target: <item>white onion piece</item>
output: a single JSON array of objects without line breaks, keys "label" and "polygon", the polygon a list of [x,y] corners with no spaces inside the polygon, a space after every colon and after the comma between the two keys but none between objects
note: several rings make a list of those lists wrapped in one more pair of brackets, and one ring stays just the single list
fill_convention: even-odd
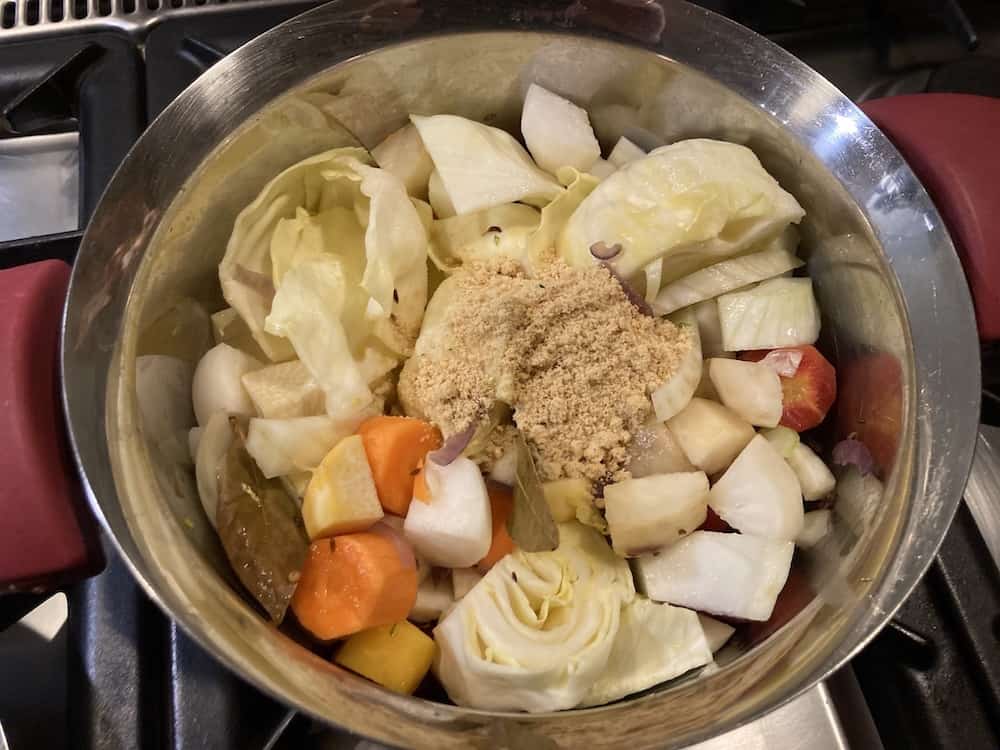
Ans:
[{"label": "white onion piece", "polygon": [[726,351],[738,351],[796,346],[815,343],[820,332],[820,315],[809,278],[776,278],[762,283],[753,289],[725,294],[717,299],[724,347]]},{"label": "white onion piece", "polygon": [[797,476],[802,489],[803,498],[807,501],[813,501],[818,500],[830,494],[835,489],[836,479],[824,462],[807,446],[800,442],[785,459]]},{"label": "white onion piece", "polygon": [[528,89],[522,111],[521,124],[522,135],[531,155],[539,166],[552,174],[556,174],[560,167],[570,166],[582,171],[600,157],[600,147],[592,129],[587,112],[570,101],[533,82]]},{"label": "white onion piece", "polygon": [[688,405],[694,395],[702,376],[702,357],[700,339],[696,324],[688,327],[691,333],[692,345],[681,361],[678,367],[668,380],[651,393],[651,399],[655,415],[659,421],[664,422],[672,418]]},{"label": "white onion piece", "polygon": [[815,510],[805,514],[802,530],[795,540],[795,545],[803,549],[809,549],[816,545],[824,537],[830,532],[832,524],[832,512],[828,509]]},{"label": "white onion piece", "polygon": [[660,291],[652,305],[658,314],[668,314],[676,310],[779,275],[804,265],[802,261],[782,246],[770,246],[765,250],[723,261],[702,269],[669,284]]},{"label": "white onion piece", "polygon": [[621,168],[628,163],[642,158],[646,156],[646,152],[627,138],[622,135],[616,143],[608,157],[608,161],[617,168]]},{"label": "white onion piece", "polygon": [[218,501],[219,465],[229,448],[233,435],[228,414],[220,411],[211,415],[203,426],[195,459],[196,482],[201,502],[207,516],[213,527],[216,527],[216,514]]}]

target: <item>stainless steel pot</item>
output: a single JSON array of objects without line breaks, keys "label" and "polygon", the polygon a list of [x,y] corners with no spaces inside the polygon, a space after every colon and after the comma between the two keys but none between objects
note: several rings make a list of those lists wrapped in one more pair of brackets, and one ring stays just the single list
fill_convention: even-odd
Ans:
[{"label": "stainless steel pot", "polygon": [[[973,453],[979,390],[978,350],[969,293],[949,237],[929,197],[894,148],[860,111],[812,70],[763,38],[710,12],[672,0],[658,4],[577,2],[567,9],[541,10],[525,3],[398,2],[334,2],[290,21],[234,52],[191,86],[152,124],[116,174],[87,230],[71,282],[64,324],[62,359],[66,415],[91,504],[145,591],[195,639],[235,671],[272,695],[323,720],[392,744],[432,748],[677,747],[723,732],[779,706],[841,666],[871,638],[899,606],[932,560],[960,498]],[[135,362],[151,322],[182,295],[222,307],[215,270],[236,214],[278,170],[320,149],[355,142],[371,146],[404,122],[408,113],[456,113],[516,130],[522,93],[535,80],[586,105],[605,144],[623,133],[654,142],[705,135],[748,144],[807,210],[803,242],[824,313],[824,345],[837,361],[843,391],[837,429],[863,428],[884,466],[884,492],[860,491],[838,501],[833,540],[804,558],[802,569],[816,595],[780,628],[751,650],[732,645],[719,656],[720,670],[709,676],[681,680],[608,707],[533,716],[475,711],[392,694],[337,668],[276,632],[242,598],[199,505],[190,471],[153,451],[138,412]]]}]

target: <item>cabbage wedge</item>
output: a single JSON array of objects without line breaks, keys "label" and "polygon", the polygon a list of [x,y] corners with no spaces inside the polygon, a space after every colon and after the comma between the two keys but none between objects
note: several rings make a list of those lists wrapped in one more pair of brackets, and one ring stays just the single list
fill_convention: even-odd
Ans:
[{"label": "cabbage wedge", "polygon": [[594,243],[621,244],[622,252],[615,260],[616,272],[627,279],[657,259],[664,259],[661,283],[667,283],[741,252],[803,218],[804,210],[764,169],[754,153],[744,146],[707,139],[690,139],[659,148],[644,157],[628,163],[602,181],[580,205],[562,231],[558,241],[559,254],[571,265],[580,266],[596,262],[589,250]]},{"label": "cabbage wedge", "polygon": [[622,607],[635,600],[635,592],[628,564],[613,553],[599,533],[574,522],[559,525],[560,546],[551,552],[528,553],[518,550],[502,559],[440,622],[433,633],[439,648],[434,671],[456,704],[490,710],[518,710],[537,712],[566,709],[579,705],[605,671],[619,629]]}]

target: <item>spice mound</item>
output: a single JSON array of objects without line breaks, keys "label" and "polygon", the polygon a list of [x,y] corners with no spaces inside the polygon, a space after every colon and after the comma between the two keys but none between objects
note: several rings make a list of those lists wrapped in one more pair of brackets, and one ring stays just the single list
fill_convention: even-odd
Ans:
[{"label": "spice mound", "polygon": [[[542,480],[579,476],[595,482],[626,477],[627,447],[633,432],[647,420],[652,410],[648,395],[672,375],[693,343],[691,333],[667,320],[644,315],[628,300],[618,280],[605,267],[572,268],[560,261],[548,262],[530,276],[513,260],[465,266],[442,283],[428,309],[414,355],[403,368],[399,384],[400,402],[407,413],[435,422],[447,436],[458,433],[473,425],[482,426],[498,413],[497,403],[512,406],[514,423],[534,449]],[[497,424],[487,445],[496,455],[504,449],[504,427]]]}]

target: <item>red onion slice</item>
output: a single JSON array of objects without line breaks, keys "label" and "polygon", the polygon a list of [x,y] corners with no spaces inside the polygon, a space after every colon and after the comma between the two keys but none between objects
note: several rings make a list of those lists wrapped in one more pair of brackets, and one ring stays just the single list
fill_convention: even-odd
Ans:
[{"label": "red onion slice", "polygon": [[865,444],[855,439],[845,439],[835,445],[832,452],[832,463],[836,465],[857,467],[863,476],[874,472],[875,464],[872,454]]},{"label": "red onion slice", "polygon": [[620,243],[615,243],[609,246],[603,241],[593,243],[590,247],[590,252],[597,260],[607,261],[612,259],[621,253],[622,247]]},{"label": "red onion slice", "polygon": [[428,453],[428,459],[432,461],[439,466],[447,466],[460,456],[472,439],[478,427],[477,423],[473,422],[466,428],[462,431],[453,435],[446,439],[442,447],[432,452]]},{"label": "red onion slice", "polygon": [[609,262],[602,262],[601,264],[619,283],[625,295],[630,303],[641,313],[648,316],[653,317],[654,313],[651,307],[644,297],[636,292],[618,273]]},{"label": "red onion slice", "polygon": [[777,349],[769,352],[760,362],[770,367],[781,377],[789,378],[794,377],[800,365],[803,356],[802,351],[798,350],[784,349]]},{"label": "red onion slice", "polygon": [[389,539],[393,544],[396,549],[400,561],[404,568],[413,569],[417,567],[415,556],[412,547],[402,534],[383,520],[373,525],[369,531]]}]

